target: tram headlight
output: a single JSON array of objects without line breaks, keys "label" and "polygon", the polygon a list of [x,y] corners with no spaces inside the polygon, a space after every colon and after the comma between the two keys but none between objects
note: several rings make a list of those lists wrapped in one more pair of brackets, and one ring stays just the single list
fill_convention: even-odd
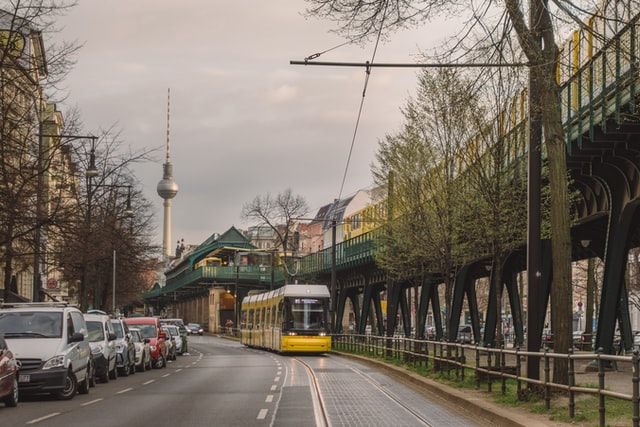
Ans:
[{"label": "tram headlight", "polygon": [[288,336],[295,336],[298,334],[295,332],[288,332]]},{"label": "tram headlight", "polygon": [[319,336],[326,336],[326,332],[321,332],[320,331]]}]

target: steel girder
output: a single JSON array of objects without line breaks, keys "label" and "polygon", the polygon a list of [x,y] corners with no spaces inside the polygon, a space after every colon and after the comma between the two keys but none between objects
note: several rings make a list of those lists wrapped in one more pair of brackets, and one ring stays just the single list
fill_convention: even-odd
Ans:
[{"label": "steel girder", "polygon": [[488,260],[484,259],[463,265],[458,271],[455,277],[453,295],[453,300],[451,304],[451,312],[449,316],[449,324],[447,328],[447,337],[449,341],[456,342],[460,323],[460,317],[462,313],[463,303],[466,294],[471,317],[474,342],[478,343],[480,340],[480,328],[479,315],[475,290],[475,281],[480,278],[489,276],[487,268]]},{"label": "steel girder", "polygon": [[640,174],[634,162],[627,158],[620,156],[609,156],[592,165],[593,175],[601,181],[607,192],[610,209],[605,251],[604,256],[605,262],[600,307],[596,337],[596,348],[602,348],[605,352],[612,353],[616,319],[619,325],[622,339],[625,348],[630,349],[633,342],[630,319],[628,309],[628,296],[624,278],[626,269],[627,259],[630,243],[629,234],[637,224],[636,212],[639,204],[638,193],[638,179]]},{"label": "steel girder", "polygon": [[423,279],[421,286],[420,298],[417,315],[416,316],[416,337],[421,339],[425,338],[425,328],[430,303],[433,313],[436,333],[435,340],[440,340],[443,335],[438,288],[439,281],[435,281],[432,279]]}]

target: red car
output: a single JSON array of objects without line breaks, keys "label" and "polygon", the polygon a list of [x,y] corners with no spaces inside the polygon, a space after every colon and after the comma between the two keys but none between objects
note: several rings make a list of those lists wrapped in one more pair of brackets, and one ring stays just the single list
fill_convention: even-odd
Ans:
[{"label": "red car", "polygon": [[135,327],[139,329],[143,339],[145,338],[149,339],[152,363],[155,368],[162,368],[166,367],[167,359],[167,348],[165,344],[167,337],[165,332],[161,328],[159,319],[152,317],[137,317],[133,318],[128,318],[124,319],[125,323],[130,327]]},{"label": "red car", "polygon": [[8,348],[7,344],[3,337],[0,337],[0,401],[4,402],[6,406],[11,407],[17,406],[18,400],[18,366],[17,361],[12,353]]}]

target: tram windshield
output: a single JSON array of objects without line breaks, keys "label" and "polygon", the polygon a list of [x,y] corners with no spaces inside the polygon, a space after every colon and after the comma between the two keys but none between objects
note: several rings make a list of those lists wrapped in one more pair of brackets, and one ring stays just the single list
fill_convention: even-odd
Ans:
[{"label": "tram windshield", "polygon": [[326,312],[327,300],[314,298],[294,298],[287,299],[286,307],[287,311],[288,329],[292,330],[311,331],[324,331],[326,324]]}]

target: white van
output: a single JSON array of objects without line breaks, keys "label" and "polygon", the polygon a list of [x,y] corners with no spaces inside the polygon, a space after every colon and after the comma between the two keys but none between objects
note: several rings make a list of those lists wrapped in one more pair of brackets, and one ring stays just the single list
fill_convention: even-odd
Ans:
[{"label": "white van", "polygon": [[0,335],[4,335],[5,340],[17,359],[19,366],[18,382],[20,394],[37,393],[49,393],[60,399],[67,400],[73,398],[77,392],[84,394],[89,393],[89,371],[90,349],[87,337],[87,328],[81,311],[74,307],[65,303],[0,303]]}]

